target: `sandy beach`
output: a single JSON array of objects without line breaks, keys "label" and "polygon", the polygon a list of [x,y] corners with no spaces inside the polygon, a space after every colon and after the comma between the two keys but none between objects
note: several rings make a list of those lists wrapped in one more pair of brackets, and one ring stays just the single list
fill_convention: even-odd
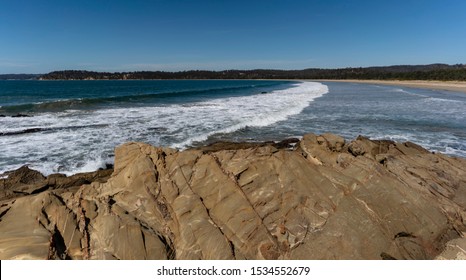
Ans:
[{"label": "sandy beach", "polygon": [[340,82],[363,83],[370,84],[391,85],[395,85],[408,87],[421,88],[431,89],[444,90],[454,91],[466,93],[466,82],[460,81],[434,81],[414,80],[410,81],[390,80],[319,80],[317,81]]}]

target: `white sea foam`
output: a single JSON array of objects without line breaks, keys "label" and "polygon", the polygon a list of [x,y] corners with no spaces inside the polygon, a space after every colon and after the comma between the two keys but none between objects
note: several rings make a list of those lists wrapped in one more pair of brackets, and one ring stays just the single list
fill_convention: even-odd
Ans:
[{"label": "white sea foam", "polygon": [[184,148],[196,142],[203,141],[213,134],[233,132],[248,126],[253,127],[267,126],[285,120],[290,116],[298,114],[316,98],[328,92],[327,86],[311,82],[301,82],[288,89],[274,91],[264,94],[216,99],[200,102],[148,107],[117,108],[91,111],[81,111],[73,110],[57,113],[43,113],[30,118],[13,118],[0,128],[0,132],[12,132],[35,128],[48,129],[37,133],[29,133],[0,137],[0,146],[2,150],[0,162],[8,162],[0,167],[0,174],[4,171],[14,169],[26,164],[46,174],[57,172],[68,174],[79,172],[92,171],[105,166],[111,159],[114,147],[128,141],[141,141],[156,145],[167,145],[178,148]]},{"label": "white sea foam", "polygon": [[[282,121],[286,120],[289,116],[298,114],[312,102],[315,98],[319,97],[328,92],[327,86],[317,83],[309,82],[305,82],[288,89],[274,91],[270,93],[243,97],[235,97],[218,100],[214,103],[217,110],[208,112],[209,115],[204,118],[197,125],[206,126],[213,129],[204,130],[189,136],[186,140],[173,144],[172,147],[179,148],[183,148],[190,145],[195,142],[203,141],[213,134],[233,132],[245,127],[258,127],[267,126]],[[214,125],[219,121],[225,125]],[[212,105],[212,100],[208,102]]]},{"label": "white sea foam", "polygon": [[397,92],[405,93],[412,96],[427,98],[428,96],[423,95],[418,93],[414,93],[410,91],[408,91],[404,89],[398,88],[396,88],[392,91]]},{"label": "white sea foam", "polygon": [[426,98],[426,101],[442,102],[457,103],[464,103],[463,101],[459,100],[446,99],[444,98],[428,97],[430,98]]}]

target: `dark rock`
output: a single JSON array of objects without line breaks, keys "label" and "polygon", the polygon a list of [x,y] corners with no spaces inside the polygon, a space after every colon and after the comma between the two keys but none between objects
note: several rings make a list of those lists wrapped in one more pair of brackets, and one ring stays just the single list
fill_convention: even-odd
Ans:
[{"label": "dark rock", "polygon": [[415,236],[413,234],[405,232],[401,232],[397,233],[394,237],[394,239],[402,237],[406,237],[415,238]]},{"label": "dark rock", "polygon": [[28,128],[30,129],[26,129],[18,131],[4,132],[0,132],[0,136],[18,135],[23,134],[39,132],[46,130],[48,129],[38,128]]},{"label": "dark rock", "polygon": [[278,149],[286,149],[293,148],[300,140],[297,138],[290,138],[283,140],[277,143],[273,143],[273,146]]},{"label": "dark rock", "polygon": [[0,200],[18,197],[31,194],[36,194],[47,190],[64,189],[76,187],[93,182],[105,182],[110,176],[113,170],[114,169],[108,169],[85,173],[79,173],[68,177],[63,174],[52,174],[46,177],[39,172],[31,169],[27,166],[25,166],[13,171],[6,172],[1,176],[8,176],[8,177],[0,180],[0,186],[3,186],[0,190]]},{"label": "dark rock", "polygon": [[266,143],[258,142],[239,142],[241,143],[233,142],[228,142],[220,141],[204,146],[192,148],[193,150],[197,150],[205,152],[214,152],[224,150],[232,150],[247,149],[267,145]]},{"label": "dark rock", "polygon": [[44,180],[45,178],[41,173],[35,170],[30,169],[28,166],[24,165],[18,169],[13,171],[6,172],[2,175],[7,175],[8,177],[8,183],[12,185],[17,184],[31,184],[40,182]]},{"label": "dark rock", "polygon": [[383,260],[397,260],[397,259],[388,254],[384,252],[383,251],[380,255],[380,256],[382,259]]},{"label": "dark rock", "polygon": [[14,118],[23,117],[32,117],[29,115],[19,113],[15,115],[10,116]]}]

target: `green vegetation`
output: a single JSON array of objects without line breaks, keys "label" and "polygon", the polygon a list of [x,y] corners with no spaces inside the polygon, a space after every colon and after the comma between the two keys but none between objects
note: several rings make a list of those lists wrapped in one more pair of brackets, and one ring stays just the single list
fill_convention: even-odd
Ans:
[{"label": "green vegetation", "polygon": [[34,74],[0,74],[0,80],[31,80],[39,78],[42,75]]},{"label": "green vegetation", "polygon": [[410,65],[379,67],[353,68],[329,69],[321,69],[313,68],[301,70],[272,70],[268,69],[246,70],[204,71],[197,70],[174,72],[152,71],[122,72],[111,73],[107,72],[98,72],[75,70],[56,71],[41,76],[40,79],[49,80],[99,80],[116,79],[120,80],[129,79],[134,79],[138,80],[143,79],[344,79],[366,79],[389,80],[419,80],[466,81],[466,65],[462,64],[453,65],[439,64],[433,64],[429,65]]}]

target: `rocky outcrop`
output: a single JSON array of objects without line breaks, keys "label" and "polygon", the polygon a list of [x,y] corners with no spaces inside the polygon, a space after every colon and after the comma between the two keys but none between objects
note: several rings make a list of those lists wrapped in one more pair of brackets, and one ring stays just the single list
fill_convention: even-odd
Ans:
[{"label": "rocky outcrop", "polygon": [[94,172],[76,174],[68,177],[64,174],[52,174],[46,177],[36,170],[31,170],[28,166],[24,166],[16,170],[4,173],[0,177],[7,177],[4,179],[0,179],[0,198],[1,200],[39,193],[45,191],[45,190],[64,189],[70,190],[79,188],[84,184],[89,184],[92,182],[105,182],[109,178],[113,171],[112,169],[99,170]]},{"label": "rocky outcrop", "polygon": [[110,178],[93,179],[88,182],[37,188],[38,182],[51,181],[53,177],[59,182],[61,176],[43,178],[36,173],[22,171],[28,179],[23,181],[14,175],[3,181],[0,215],[0,259],[417,259],[458,258],[464,256],[450,253],[449,248],[465,248],[456,246],[466,232],[466,160],[432,153],[415,144],[370,140],[362,136],[348,144],[339,136],[328,134],[321,135],[307,134],[299,142],[293,140],[276,143],[239,144],[221,143],[212,146],[182,151],[155,147],[140,143],[128,143],[116,148],[114,169]]}]

